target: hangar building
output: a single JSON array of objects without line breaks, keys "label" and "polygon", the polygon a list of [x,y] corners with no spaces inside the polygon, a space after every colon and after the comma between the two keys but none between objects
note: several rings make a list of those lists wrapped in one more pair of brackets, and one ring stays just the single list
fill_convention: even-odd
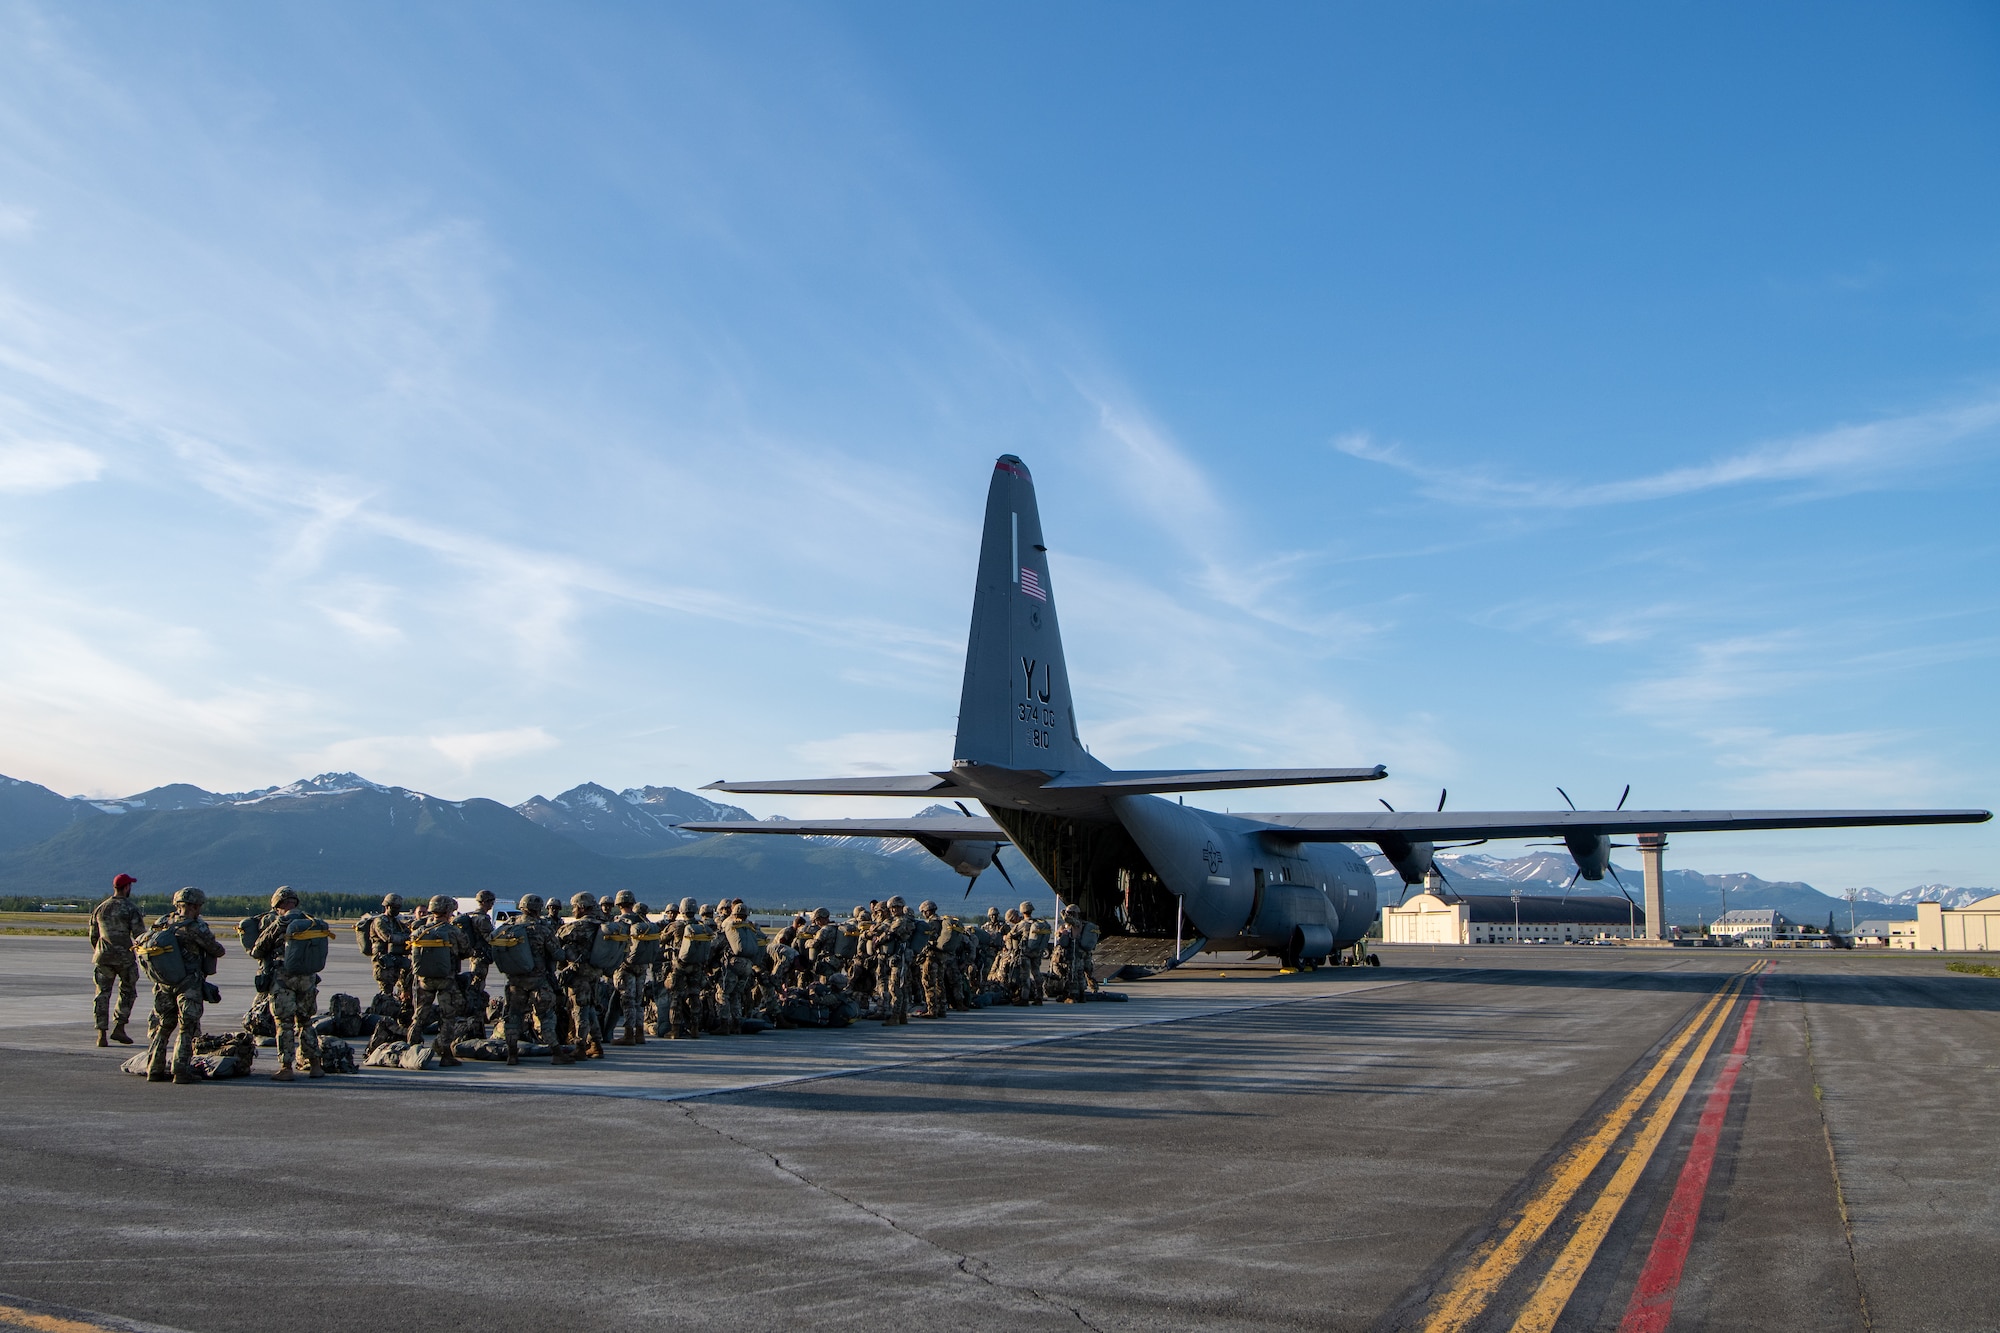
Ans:
[{"label": "hangar building", "polygon": [[1890,941],[1892,947],[1923,950],[1962,951],[1981,951],[2000,950],[2000,894],[1971,903],[1961,909],[1947,909],[1935,900],[1917,903],[1918,916],[1915,923],[1897,923],[1899,928]]},{"label": "hangar building", "polygon": [[1563,897],[1524,894],[1517,900],[1511,895],[1450,895],[1425,890],[1397,906],[1384,906],[1381,917],[1383,943],[1446,944],[1553,942],[1559,943],[1600,938],[1634,938],[1644,935],[1646,915],[1625,897],[1574,895]]}]

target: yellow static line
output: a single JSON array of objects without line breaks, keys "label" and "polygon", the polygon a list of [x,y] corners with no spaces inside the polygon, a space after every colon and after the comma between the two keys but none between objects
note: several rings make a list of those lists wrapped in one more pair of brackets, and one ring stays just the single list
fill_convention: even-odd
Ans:
[{"label": "yellow static line", "polygon": [[1557,1163],[1542,1188],[1525,1204],[1517,1221],[1504,1234],[1484,1242],[1460,1276],[1435,1303],[1433,1311],[1422,1327],[1423,1333],[1458,1333],[1476,1319],[1528,1252],[1538,1242],[1604,1158],[1702,1025],[1740,982],[1740,976],[1729,980],[1670,1044],[1638,1084],[1586,1139],[1575,1146]]},{"label": "yellow static line", "polygon": [[107,1333],[103,1325],[35,1313],[5,1305],[0,1305],[0,1323],[35,1330],[39,1333]]},{"label": "yellow static line", "polygon": [[1701,1040],[1664,1097],[1649,1116],[1620,1165],[1513,1324],[1511,1333],[1546,1333],[1553,1328],[1657,1148],[1730,1015],[1741,990],[1736,991],[1713,1018]]}]

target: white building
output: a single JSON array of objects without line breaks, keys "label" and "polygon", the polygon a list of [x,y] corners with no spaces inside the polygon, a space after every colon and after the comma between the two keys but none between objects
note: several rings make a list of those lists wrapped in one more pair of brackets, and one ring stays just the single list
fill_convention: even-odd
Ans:
[{"label": "white building", "polygon": [[1426,890],[1395,906],[1385,906],[1381,911],[1382,942],[1396,944],[1566,943],[1604,938],[1634,938],[1644,934],[1645,914],[1624,897],[1577,895],[1562,897],[1524,894],[1517,900],[1510,895],[1452,895]]},{"label": "white building", "polygon": [[1768,946],[1777,938],[1792,932],[1793,924],[1779,912],[1773,909],[1747,909],[1729,911],[1716,919],[1709,927],[1710,937],[1732,939],[1739,944]]}]

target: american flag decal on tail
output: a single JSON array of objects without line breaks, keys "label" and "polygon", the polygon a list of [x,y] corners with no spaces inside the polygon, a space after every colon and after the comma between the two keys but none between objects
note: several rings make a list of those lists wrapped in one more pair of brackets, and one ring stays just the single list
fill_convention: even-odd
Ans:
[{"label": "american flag decal on tail", "polygon": [[1038,575],[1033,569],[1026,567],[1020,567],[1020,585],[1022,592],[1039,600],[1046,601],[1047,596],[1040,583]]}]

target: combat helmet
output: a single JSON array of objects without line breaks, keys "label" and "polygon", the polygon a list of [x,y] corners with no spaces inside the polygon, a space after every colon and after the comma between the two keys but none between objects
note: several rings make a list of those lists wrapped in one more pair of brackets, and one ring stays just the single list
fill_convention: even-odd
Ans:
[{"label": "combat helmet", "polygon": [[633,906],[636,902],[635,894],[629,890],[622,890],[617,892],[614,899],[614,905],[622,907]]},{"label": "combat helmet", "polygon": [[491,906],[497,899],[496,895],[490,890],[480,890],[475,897],[475,901],[482,910]]},{"label": "combat helmet", "polygon": [[811,919],[814,924],[826,924],[830,922],[830,913],[827,908],[822,907],[814,909]]},{"label": "combat helmet", "polygon": [[271,893],[270,906],[275,909],[287,900],[297,903],[300,899],[299,894],[288,886],[280,886]]},{"label": "combat helmet", "polygon": [[540,895],[530,893],[521,896],[516,904],[522,911],[531,916],[539,914],[543,908],[544,902]]},{"label": "combat helmet", "polygon": [[384,896],[382,900],[382,907],[386,910],[392,912],[400,912],[405,906],[404,900],[400,894],[391,893]]},{"label": "combat helmet", "polygon": [[205,905],[206,895],[204,891],[197,887],[187,886],[176,891],[172,896],[172,904],[177,907],[185,903],[193,905],[198,909]]},{"label": "combat helmet", "polygon": [[918,911],[925,915],[935,915],[938,910],[938,904],[933,900],[924,900],[919,905]]},{"label": "combat helmet", "polygon": [[1024,901],[1019,904],[1018,910],[1023,918],[1033,917],[1034,907],[1031,901]]},{"label": "combat helmet", "polygon": [[905,901],[901,895],[893,895],[885,902],[884,906],[892,910],[899,911],[904,909],[906,905]]},{"label": "combat helmet", "polygon": [[683,897],[679,905],[680,914],[685,919],[691,919],[697,914],[699,905],[693,896]]},{"label": "combat helmet", "polygon": [[442,913],[448,915],[455,911],[457,907],[457,902],[455,898],[443,895],[433,895],[426,904],[426,911],[435,914]]},{"label": "combat helmet", "polygon": [[571,897],[570,905],[576,912],[584,912],[596,907],[598,901],[596,897],[586,892],[578,892]]}]

